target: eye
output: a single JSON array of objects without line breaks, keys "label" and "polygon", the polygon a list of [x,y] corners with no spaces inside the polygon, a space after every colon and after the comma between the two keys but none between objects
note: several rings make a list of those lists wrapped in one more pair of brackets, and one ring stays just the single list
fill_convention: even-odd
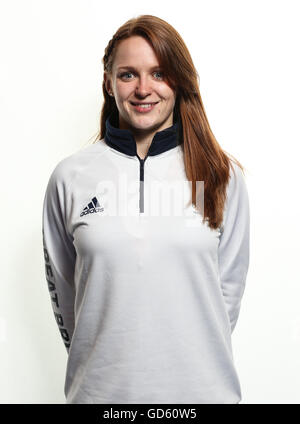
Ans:
[{"label": "eye", "polygon": [[[121,78],[122,78],[127,75],[128,75],[132,74],[133,76],[132,72],[124,72],[119,75]],[[125,79],[127,79],[126,77]]]},{"label": "eye", "polygon": [[158,78],[161,79],[163,78],[163,73],[160,71],[156,71],[153,73],[158,74],[162,75]]},{"label": "eye", "polygon": [[[124,72],[119,75],[119,77],[123,79],[128,80],[133,79],[129,77],[126,76],[135,75],[131,72],[127,71],[128,72]],[[158,79],[163,79],[163,72],[161,71],[155,71],[154,74],[158,74],[157,80]]]}]

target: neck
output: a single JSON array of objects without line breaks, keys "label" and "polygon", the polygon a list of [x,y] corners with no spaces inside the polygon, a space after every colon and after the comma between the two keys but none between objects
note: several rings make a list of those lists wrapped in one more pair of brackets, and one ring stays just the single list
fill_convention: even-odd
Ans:
[{"label": "neck", "polygon": [[136,150],[138,155],[141,159],[145,158],[147,154],[155,133],[169,127],[173,126],[173,113],[170,118],[159,127],[151,130],[150,131],[137,129],[128,125],[128,123],[119,115],[119,129],[127,129],[131,130],[134,136],[136,143]]},{"label": "neck", "polygon": [[152,134],[148,137],[143,137],[141,140],[136,134],[135,137],[136,142],[137,148],[136,146],[138,156],[142,159],[144,159],[146,156],[148,152],[154,134]]},{"label": "neck", "polygon": [[106,127],[105,136],[105,142],[112,148],[126,155],[133,156],[137,155],[143,160],[147,155],[152,156],[162,153],[177,146],[183,142],[182,137],[182,129],[180,116],[174,115],[174,124],[161,130],[149,131],[148,133],[135,131],[135,136],[132,129],[119,128],[118,117],[118,113],[110,113],[105,122]]}]

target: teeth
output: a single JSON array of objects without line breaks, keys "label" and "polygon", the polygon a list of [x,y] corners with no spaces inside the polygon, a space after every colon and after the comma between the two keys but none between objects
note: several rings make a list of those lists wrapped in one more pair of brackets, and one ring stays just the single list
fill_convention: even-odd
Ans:
[{"label": "teeth", "polygon": [[137,104],[138,106],[144,108],[148,108],[152,106],[152,104]]}]

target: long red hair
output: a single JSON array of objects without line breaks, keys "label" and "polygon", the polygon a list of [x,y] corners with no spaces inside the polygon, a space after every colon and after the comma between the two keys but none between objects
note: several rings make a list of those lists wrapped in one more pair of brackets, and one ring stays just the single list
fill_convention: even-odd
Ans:
[{"label": "long red hair", "polygon": [[[204,181],[204,210],[200,210],[204,220],[208,222],[209,228],[216,229],[221,226],[223,219],[223,214],[226,197],[226,189],[230,175],[230,166],[234,170],[231,161],[235,162],[244,173],[244,168],[234,157],[223,150],[217,141],[210,127],[204,108],[200,93],[198,75],[189,52],[183,40],[179,34],[169,23],[153,15],[141,15],[125,22],[115,33],[105,49],[105,53],[102,61],[105,72],[111,73],[116,50],[119,41],[135,35],[143,36],[151,45],[163,70],[165,80],[173,90],[176,86],[177,96],[174,111],[180,119],[180,130],[183,143],[184,163],[187,180],[192,182],[192,202],[194,206],[198,206],[196,181]],[[119,113],[114,98],[108,94],[103,80],[102,86],[104,101],[101,112],[100,125],[100,130],[94,142],[105,137],[105,122],[110,113]]]}]

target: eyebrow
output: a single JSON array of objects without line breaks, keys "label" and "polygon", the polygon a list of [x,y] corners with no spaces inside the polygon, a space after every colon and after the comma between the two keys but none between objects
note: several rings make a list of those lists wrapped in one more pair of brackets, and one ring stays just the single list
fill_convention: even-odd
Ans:
[{"label": "eyebrow", "polygon": [[[117,69],[118,71],[122,69],[124,69],[132,71],[136,71],[136,69],[134,67],[130,66],[119,66]],[[154,66],[150,68],[150,70],[159,69],[163,68],[159,65],[155,66]]]}]

